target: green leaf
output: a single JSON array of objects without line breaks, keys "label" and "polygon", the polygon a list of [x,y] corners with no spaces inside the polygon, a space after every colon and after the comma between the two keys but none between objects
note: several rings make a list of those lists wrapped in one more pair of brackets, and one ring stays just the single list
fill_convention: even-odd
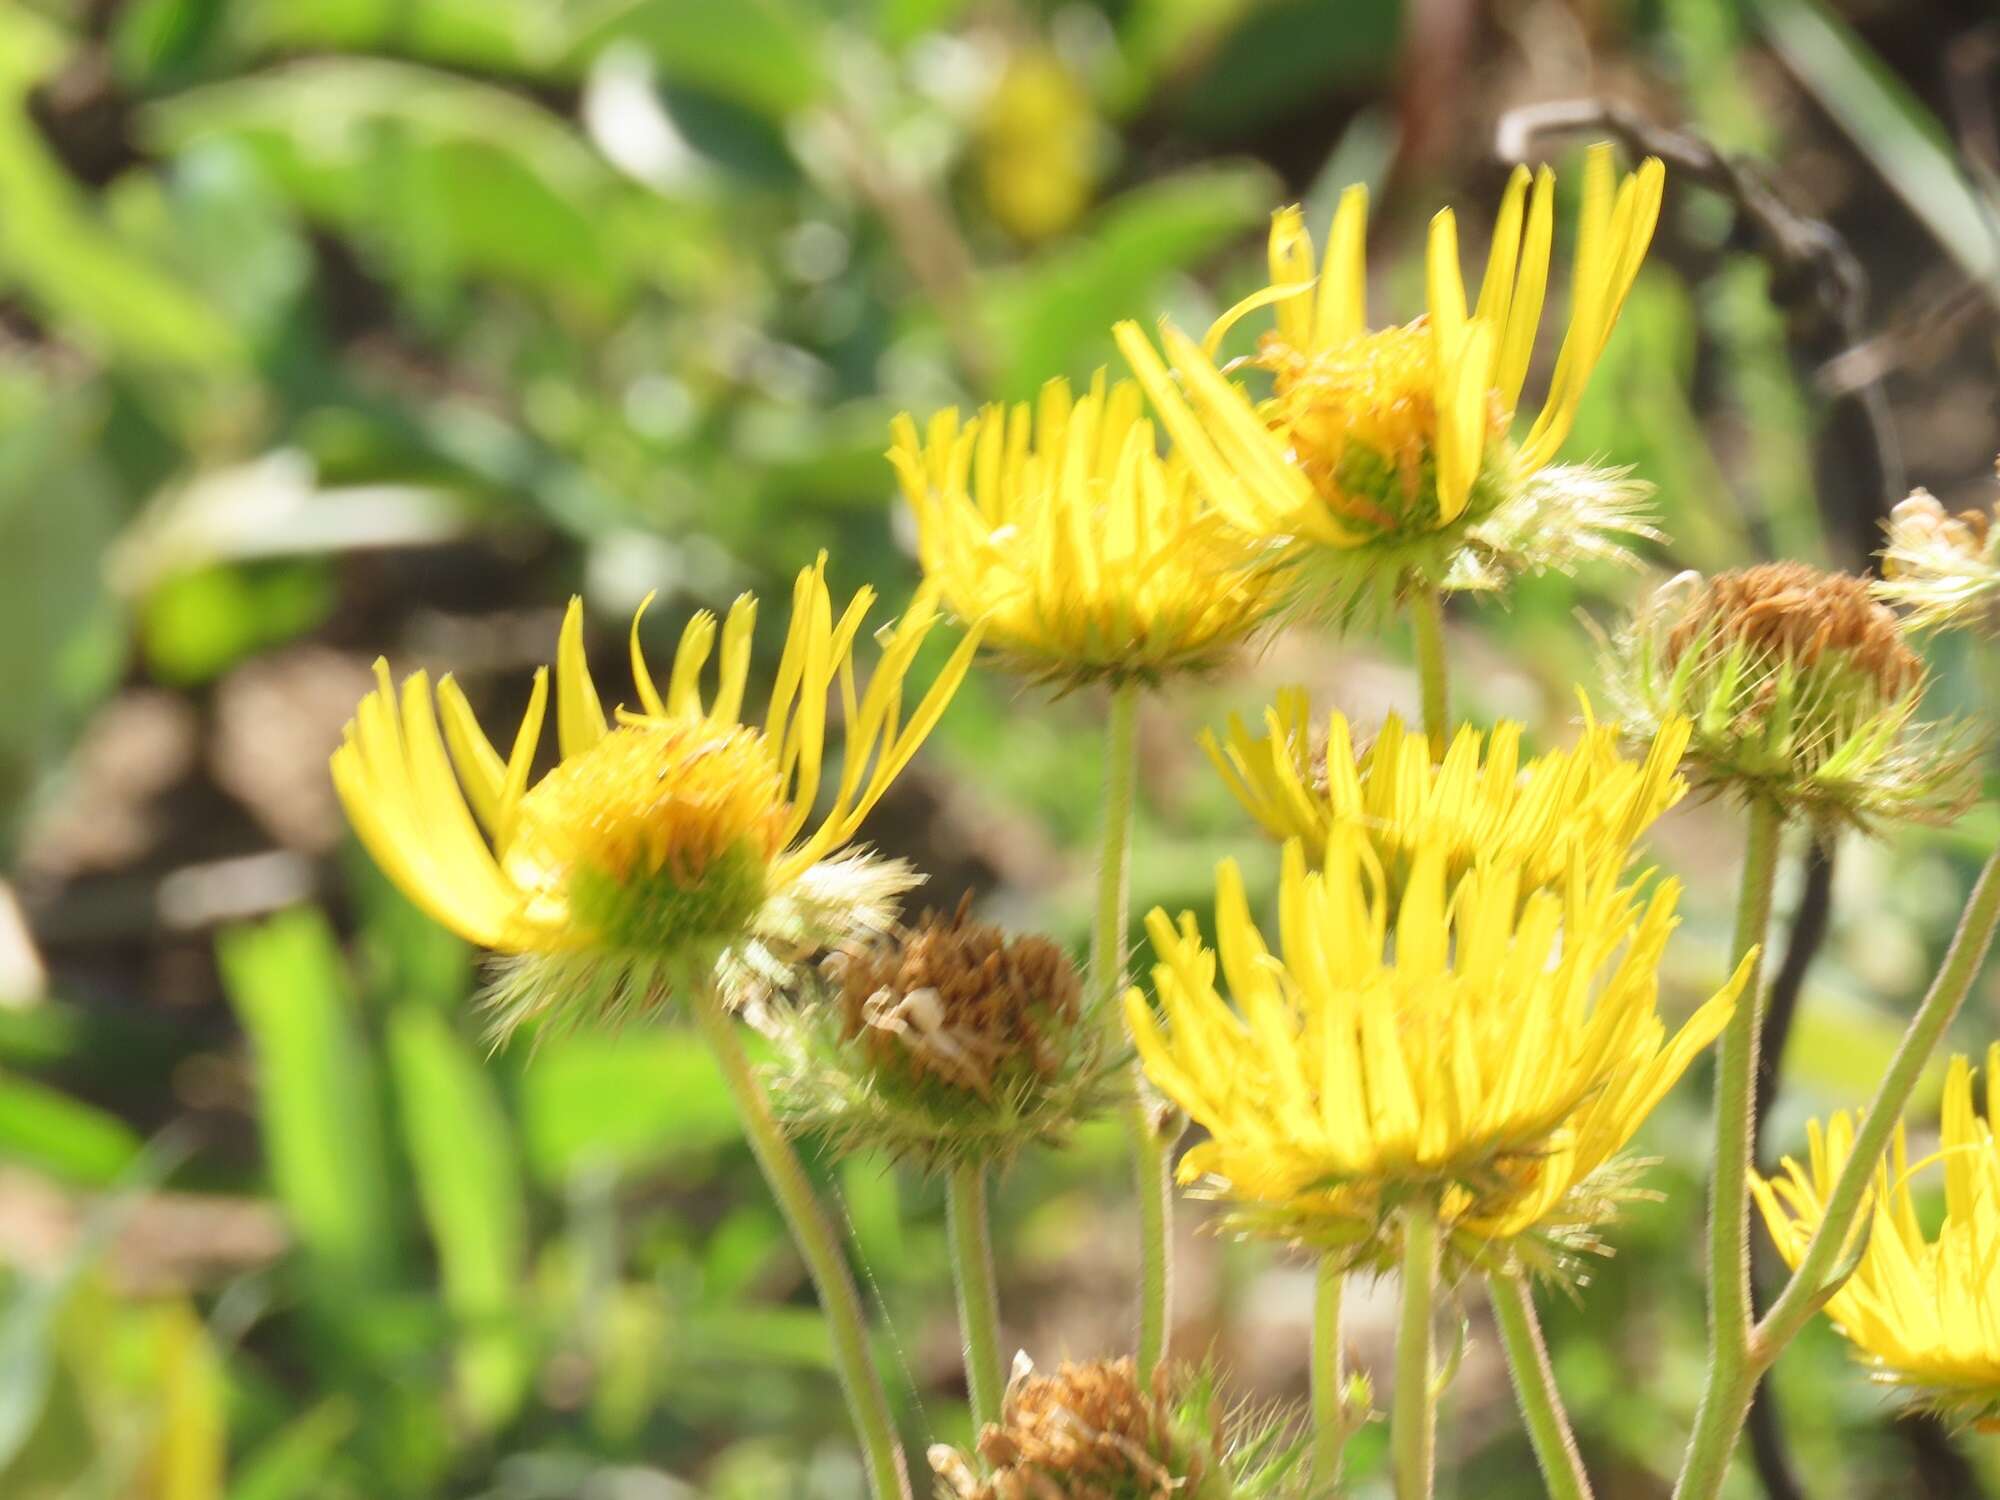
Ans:
[{"label": "green leaf", "polygon": [[47,1274],[23,1277],[0,1306],[0,1475],[4,1474],[30,1437],[48,1399],[55,1374],[58,1321],[66,1302],[101,1258],[140,1200],[166,1177],[180,1159],[180,1151],[156,1147],[140,1156],[112,1194],[93,1205],[67,1257]]},{"label": "green leaf", "polygon": [[419,1200],[438,1255],[446,1305],[462,1329],[457,1371],[462,1396],[477,1425],[489,1429],[505,1423],[519,1407],[532,1374],[532,1360],[516,1318],[526,1256],[527,1214],[507,1121],[480,1061],[439,1011],[417,1006],[402,1006],[389,1021],[389,1047],[405,1139],[414,1167]]},{"label": "green leaf", "polygon": [[99,458],[102,429],[92,404],[76,396],[46,391],[24,380],[17,389],[0,369],[0,636],[8,645],[0,655],[0,696],[12,709],[0,723],[0,851],[5,849],[19,815],[51,764],[67,750],[69,735],[85,714],[115,684],[123,652],[121,621],[103,583],[102,557],[116,523],[115,482]]},{"label": "green leaf", "polygon": [[699,1155],[740,1139],[741,1131],[731,1102],[709,1054],[698,1038],[683,1032],[655,1031],[614,1036],[578,1035],[547,1042],[519,1079],[518,1107],[524,1151],[533,1172],[541,1181],[560,1184],[584,1168],[632,1169]]},{"label": "green leaf", "polygon": [[138,0],[119,12],[110,50],[121,79],[143,87],[178,78],[197,64],[217,34],[225,12],[224,0]]},{"label": "green leaf", "polygon": [[681,1336],[687,1356],[692,1360],[818,1370],[832,1368],[832,1341],[824,1318],[816,1309],[771,1306],[746,1303],[723,1307],[706,1306],[689,1310]]},{"label": "green leaf", "polygon": [[141,610],[140,635],[148,665],[160,680],[185,686],[210,681],[255,652],[292,638],[320,623],[334,606],[333,582],[323,564],[312,562],[266,563],[253,567],[210,566],[167,578],[146,597]]},{"label": "green leaf", "polygon": [[327,1463],[338,1453],[360,1421],[354,1401],[338,1395],[316,1405],[249,1453],[238,1466],[237,1474],[228,1491],[228,1500],[308,1500],[320,1493]]},{"label": "green leaf", "polygon": [[839,1200],[861,1259],[877,1277],[892,1282],[907,1276],[910,1259],[909,1227],[903,1214],[897,1174],[887,1160],[858,1155],[842,1162],[839,1169]]},{"label": "green leaf", "polygon": [[566,33],[547,0],[235,0],[231,23],[237,45],[247,50],[300,50],[310,48],[389,53],[478,70],[543,71],[556,60]]},{"label": "green leaf", "polygon": [[260,1119],[269,1169],[282,1206],[302,1244],[335,1278],[359,1285],[382,1284],[394,1269],[401,1240],[391,1187],[392,1173],[383,1135],[379,1087],[333,932],[320,912],[298,908],[259,925],[228,929],[217,940],[217,957],[225,989],[250,1040],[257,1061]]},{"label": "green leaf", "polygon": [[133,1168],[141,1152],[139,1136],[115,1116],[34,1081],[0,1072],[0,1159],[23,1162],[70,1183],[104,1188]]},{"label": "green leaf", "polygon": [[1898,195],[1968,275],[1986,283],[1990,295],[2000,298],[2000,240],[1996,240],[1995,218],[2000,206],[1984,202],[1963,171],[1946,131],[1924,105],[1841,19],[1814,0],[1752,0],[1750,9],[1778,55],[1876,167],[1887,186]]},{"label": "green leaf", "polygon": [[1242,8],[1242,20],[1208,56],[1206,65],[1178,100],[1177,123],[1198,136],[1237,138],[1255,127],[1312,104],[1344,86],[1376,94],[1393,66],[1401,39],[1403,10],[1402,0],[1348,0],[1336,5],[1318,0],[1281,0]]},{"label": "green leaf", "polygon": [[348,845],[347,886],[360,914],[359,951],[364,955],[368,997],[389,1004],[425,1004],[448,1015],[469,999],[474,983],[474,954],[471,946],[417,908],[357,845]]},{"label": "green leaf", "polygon": [[828,87],[821,60],[820,20],[809,10],[784,0],[734,0],[722,5],[709,0],[600,0],[580,9],[573,56],[586,59],[614,42],[629,41],[645,48],[666,79],[703,88],[774,117],[784,117],[819,100]]},{"label": "green leaf", "polygon": [[1249,168],[1213,168],[1184,173],[1129,191],[1105,206],[1073,241],[1047,252],[1017,272],[990,277],[982,290],[977,310],[995,356],[999,393],[1012,400],[1031,396],[1045,378],[1062,372],[1079,379],[1111,356],[1110,326],[1122,318],[1139,318],[1149,323],[1159,303],[1159,284],[1170,274],[1193,266],[1263,219],[1273,200],[1273,183],[1263,171]]},{"label": "green leaf", "polygon": [[122,241],[96,215],[89,200],[47,148],[27,109],[29,91],[62,60],[62,38],[20,7],[0,0],[0,291],[14,291],[69,338],[86,343],[99,352],[151,366],[213,373],[238,367],[246,352],[233,327],[189,286]]},{"label": "green leaf", "polygon": [[954,24],[970,4],[970,0],[876,0],[872,28],[876,36],[892,48],[899,48],[928,33],[942,31]]},{"label": "green leaf", "polygon": [[627,268],[608,248],[629,188],[560,117],[515,93],[420,66],[381,59],[325,58],[186,92],[151,108],[143,118],[147,140],[170,151],[226,139],[251,152],[272,180],[312,216],[355,236],[393,268],[407,291],[432,298],[450,291],[461,274],[482,274],[530,283],[599,313],[613,305],[630,282]]}]

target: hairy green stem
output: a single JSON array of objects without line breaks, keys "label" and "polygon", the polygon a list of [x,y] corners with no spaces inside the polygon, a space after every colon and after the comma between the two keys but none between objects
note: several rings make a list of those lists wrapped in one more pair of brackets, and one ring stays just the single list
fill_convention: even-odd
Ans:
[{"label": "hairy green stem", "polygon": [[1411,611],[1420,684],[1424,727],[1431,744],[1433,758],[1442,758],[1449,736],[1448,712],[1447,659],[1444,635],[1442,594],[1436,584],[1423,579],[1417,584],[1411,600]]},{"label": "hairy green stem", "polygon": [[955,1166],[947,1179],[947,1223],[964,1361],[975,1433],[988,1424],[1000,1422],[1004,1386],[1004,1365],[1001,1350],[998,1305],[992,1257],[985,1167],[971,1163]]},{"label": "hairy green stem", "polygon": [[[1090,965],[1090,993],[1121,1048],[1129,1044],[1119,995],[1125,980],[1129,858],[1136,774],[1138,685],[1129,681],[1116,687],[1111,694],[1107,740],[1104,827]],[[1135,1062],[1131,1076],[1132,1099],[1125,1112],[1133,1153],[1141,1235],[1141,1271],[1137,1368],[1142,1380],[1150,1379],[1153,1369],[1166,1356],[1171,1282],[1170,1245],[1171,1184],[1169,1178],[1168,1143],[1162,1139],[1143,1074]]]},{"label": "hairy green stem", "polygon": [[1864,1201],[1871,1178],[1920,1075],[1936,1049],[1985,960],[2000,916],[2000,851],[1987,862],[1971,894],[1947,954],[1858,1127],[1851,1154],[1829,1196],[1820,1225],[1783,1292],[1754,1331],[1753,1352],[1768,1364],[1812,1316]]},{"label": "hairy green stem", "polygon": [[863,1450],[873,1495],[879,1500],[912,1500],[909,1477],[883,1383],[872,1357],[863,1306],[836,1232],[820,1204],[797,1155],[773,1115],[738,1034],[735,1021],[712,984],[701,978],[685,985],[692,1011],[729,1087],[751,1147],[810,1272],[831,1332],[834,1361]]},{"label": "hairy green stem", "polygon": [[1519,1406],[1551,1500],[1592,1500],[1592,1491],[1559,1392],[1534,1307],[1531,1287],[1524,1276],[1497,1274],[1489,1279],[1491,1301]]},{"label": "hairy green stem", "polygon": [[1922,1071],[1937,1048],[1987,957],[2000,917],[2000,851],[1987,862],[1969,898],[1950,947],[1859,1125],[1850,1155],[1827,1200],[1818,1229],[1779,1298],[1747,1336],[1742,1363],[1726,1383],[1713,1372],[1674,1494],[1677,1500],[1714,1500],[1719,1494],[1758,1380],[1838,1285],[1838,1265],[1882,1154]]},{"label": "hairy green stem", "polygon": [[[1743,1422],[1752,1388],[1748,1178],[1752,1154],[1754,1087],[1762,1005],[1761,963],[1755,963],[1721,1040],[1715,1086],[1715,1150],[1708,1235],[1709,1353],[1707,1376],[1676,1496],[1713,1495],[1719,1490]],[[1765,941],[1783,820],[1775,806],[1752,803],[1731,958],[1732,966]]]},{"label": "hairy green stem", "polygon": [[1340,1479],[1343,1447],[1347,1434],[1343,1387],[1345,1380],[1341,1319],[1344,1274],[1331,1257],[1325,1257],[1317,1267],[1311,1353],[1310,1384],[1312,1435],[1310,1476],[1313,1494],[1333,1494]]},{"label": "hairy green stem", "polygon": [[1404,1243],[1401,1267],[1401,1306],[1395,1354],[1391,1439],[1395,1500],[1429,1500],[1433,1493],[1435,1462],[1436,1398],[1432,1353],[1433,1304],[1438,1263],[1437,1205],[1419,1198],[1407,1207],[1403,1223]]}]

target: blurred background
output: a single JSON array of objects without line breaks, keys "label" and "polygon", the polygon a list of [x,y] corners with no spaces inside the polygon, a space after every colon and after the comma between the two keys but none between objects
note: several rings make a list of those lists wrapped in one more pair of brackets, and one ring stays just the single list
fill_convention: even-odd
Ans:
[{"label": "blurred background", "polygon": [[[1419,311],[1424,222],[1450,201],[1477,256],[1512,153],[1574,169],[1582,141],[1672,131],[1663,224],[1569,451],[1634,465],[1661,488],[1660,571],[1783,556],[1862,566],[1886,505],[1921,483],[1953,507],[1990,504],[2000,432],[2000,17],[1982,0],[658,0],[0,0],[0,1115],[0,1493],[12,1500],[579,1500],[857,1496],[860,1481],[813,1302],[702,1049],[674,1026],[488,1053],[471,955],[390,892],[343,831],[324,766],[375,658],[454,672],[505,734],[573,591],[588,602],[607,694],[623,692],[622,630],[645,591],[659,637],[746,587],[771,592],[823,547],[841,591],[873,582],[895,609],[916,577],[883,452],[892,413],[1018,397],[1111,360],[1110,322],[1168,312],[1193,327],[1261,281],[1266,215],[1299,199],[1319,227],[1344,183],[1372,185],[1375,322]],[[929,897],[1083,944],[1101,707],[977,674],[870,831],[932,874]],[[1662,1159],[1591,1283],[1546,1311],[1557,1368],[1602,1495],[1665,1496],[1703,1359],[1696,1260],[1707,1074],[1698,1067],[1640,1142]],[[1859,1102],[1921,989],[1997,823],[1989,808],[1951,828],[1793,861],[1778,906],[1834,915],[1791,1027],[1766,1150],[1797,1142],[1807,1113]],[[1147,703],[1135,902],[1206,906],[1216,856],[1275,866],[1194,748],[1193,733],[1297,680],[1364,720],[1415,703],[1404,638],[1295,633],[1218,682]],[[997,1189],[1007,1338],[1042,1362],[1117,1351],[1126,1337],[1133,1230],[1116,1132],[1023,1161]],[[1733,1495],[2000,1497],[1996,1443],[1901,1420],[1817,1327],[1778,1370],[1774,1425]],[[913,1446],[968,1437],[936,1187],[865,1161],[831,1173],[885,1333],[882,1350]],[[1613,622],[1642,580],[1609,571],[1540,580],[1451,622],[1464,710],[1561,741],[1597,668],[1588,621]],[[1302,1395],[1311,1272],[1205,1233],[1194,1203],[1183,1208],[1179,1348],[1214,1357],[1246,1399]],[[1477,1294],[1466,1295],[1467,1353],[1445,1409],[1446,1495],[1507,1500],[1541,1493]],[[1680,1006],[1719,980],[1741,830],[1727,808],[1684,807],[1662,826],[1655,853],[1692,880],[1673,972]],[[1988,713],[1991,657],[1938,648],[1937,707]],[[1394,1288],[1358,1297],[1354,1358],[1380,1367]],[[1385,1496],[1379,1426],[1353,1445],[1355,1494]],[[1967,1008],[1961,1047],[2000,1032],[1992,976]]]}]

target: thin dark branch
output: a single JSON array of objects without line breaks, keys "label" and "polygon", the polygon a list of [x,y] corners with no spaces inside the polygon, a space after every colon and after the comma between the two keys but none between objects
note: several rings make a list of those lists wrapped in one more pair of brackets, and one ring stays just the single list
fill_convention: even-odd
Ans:
[{"label": "thin dark branch", "polygon": [[1762,1133],[1768,1110],[1778,1088],[1783,1058],[1807,972],[1826,937],[1830,919],[1834,856],[1833,846],[1827,838],[1815,838],[1807,854],[1803,885],[1784,955],[1769,987],[1761,1029],[1753,1102],[1753,1141],[1760,1166],[1764,1165]]},{"label": "thin dark branch", "polygon": [[1754,1392],[1746,1423],[1754,1467],[1768,1500],[1807,1500],[1796,1479],[1789,1449],[1769,1383],[1761,1380]]},{"label": "thin dark branch", "polygon": [[1953,1441],[1950,1431],[1937,1417],[1914,1412],[1893,1422],[1893,1429],[1910,1451],[1914,1460],[1923,1500],[1976,1500],[1987,1493],[1975,1469]]},{"label": "thin dark branch", "polygon": [[[1828,932],[1835,853],[1828,838],[1815,838],[1807,854],[1804,883],[1781,964],[1771,982],[1760,1032],[1759,1059],[1753,1094],[1753,1146],[1761,1169],[1765,1165],[1761,1139],[1769,1107],[1777,1092],[1782,1062],[1806,975]],[[1753,1463],[1768,1500],[1807,1500],[1795,1473],[1777,1406],[1767,1379],[1759,1382],[1746,1420]],[[1760,1317],[1765,1303],[1753,1280],[1753,1304]]]}]

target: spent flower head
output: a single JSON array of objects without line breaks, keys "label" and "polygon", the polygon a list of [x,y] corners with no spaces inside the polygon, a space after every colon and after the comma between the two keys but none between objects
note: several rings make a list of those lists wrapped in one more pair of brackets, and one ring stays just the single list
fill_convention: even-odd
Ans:
[{"label": "spent flower head", "polygon": [[1428,739],[1391,715],[1372,744],[1357,749],[1348,719],[1336,711],[1329,716],[1323,741],[1313,743],[1311,702],[1303,688],[1281,690],[1258,735],[1232,714],[1225,740],[1205,729],[1200,741],[1234,796],[1272,838],[1301,840],[1309,862],[1316,862],[1336,829],[1352,828],[1370,843],[1394,891],[1398,891],[1418,850],[1443,850],[1449,884],[1481,860],[1520,865],[1528,888],[1557,886],[1578,869],[1593,874],[1624,869],[1637,840],[1687,789],[1677,769],[1689,731],[1685,720],[1663,723],[1640,761],[1621,755],[1619,726],[1597,723],[1584,700],[1585,727],[1575,747],[1521,760],[1522,724],[1503,720],[1487,735],[1468,725],[1459,728],[1441,764],[1433,760]]},{"label": "spent flower head", "polygon": [[[1542,408],[1518,443],[1511,435],[1543,311],[1553,232],[1554,173],[1517,168],[1503,199],[1478,300],[1468,307],[1452,210],[1433,218],[1427,255],[1427,313],[1411,323],[1370,330],[1365,309],[1366,189],[1348,188],[1334,217],[1325,258],[1315,271],[1313,244],[1296,207],[1275,215],[1270,236],[1270,285],[1224,314],[1200,345],[1169,323],[1160,328],[1165,359],[1133,322],[1118,325],[1117,341],[1187,463],[1233,524],[1250,536],[1286,540],[1307,553],[1324,552],[1336,609],[1399,587],[1412,572],[1443,588],[1493,588],[1520,569],[1561,565],[1590,554],[1623,555],[1618,533],[1648,535],[1643,491],[1620,472],[1552,466],[1653,236],[1665,174],[1657,158],[1617,183],[1608,145],[1588,153],[1568,328]],[[1214,362],[1221,338],[1242,315],[1272,306],[1276,323],[1247,362],[1270,380],[1269,397],[1258,402]]]},{"label": "spent flower head", "polygon": [[[584,657],[581,602],[572,600],[560,637],[555,674],[558,763],[532,786],[529,778],[549,706],[548,670],[541,670],[507,758],[502,760],[449,675],[432,691],[422,671],[394,687],[386,663],[377,662],[378,688],[362,701],[331,764],[336,789],[358,836],[385,872],[425,912],[469,941],[509,957],[490,996],[503,1031],[544,1013],[555,1020],[614,1019],[664,1002],[671,984],[784,970],[792,959],[889,921],[912,873],[847,849],[863,820],[936,723],[968,667],[978,636],[970,634],[911,713],[902,714],[903,681],[939,614],[925,597],[880,636],[880,659],[864,691],[855,691],[854,644],[873,594],[866,589],[835,619],[820,557],[796,582],[786,646],[760,727],[743,716],[757,601],[740,597],[720,631],[720,679],[711,695],[699,683],[719,632],[714,617],[702,611],[686,626],[664,693],[645,664],[635,615],[630,648],[638,705],[607,718]],[[824,775],[828,703],[837,685],[848,707],[839,778]]]},{"label": "spent flower head", "polygon": [[1028,676],[1073,685],[1096,680],[1151,680],[1213,667],[1268,620],[1283,596],[1271,549],[1232,533],[1178,460],[1160,455],[1137,388],[1127,380],[1108,386],[1101,370],[1085,396],[1074,398],[1066,381],[1051,381],[1035,405],[990,406],[963,424],[954,409],[937,414],[922,437],[907,414],[896,419],[890,456],[918,523],[920,559],[947,606],[962,619],[985,621],[988,642]]},{"label": "spent flower head", "polygon": [[969,920],[969,895],[953,915],[931,912],[911,928],[850,948],[831,961],[832,992],[770,1019],[782,1061],[773,1078],[776,1107],[790,1129],[820,1133],[839,1154],[876,1149],[941,1170],[965,1161],[1004,1162],[1026,1144],[1059,1142],[1119,1092],[1121,1073],[1106,1041],[1106,1028],[1084,1015],[1081,978],[1061,946],[1037,935],[1010,936],[994,925]]},{"label": "spent flower head", "polygon": [[[1913,1167],[1900,1121],[1890,1156],[1878,1166],[1865,1220],[1855,1230],[1859,1255],[1854,1271],[1826,1305],[1827,1313],[1876,1381],[1902,1393],[1915,1405],[1951,1420],[1992,1422],[2000,1417],[2000,1200],[2000,1044],[1986,1054],[1986,1112],[1975,1110],[1972,1066],[1963,1055],[1952,1058],[1944,1090],[1939,1151]],[[1844,1111],[1808,1126],[1809,1154],[1805,1164],[1787,1157],[1774,1179],[1752,1178],[1752,1189],[1774,1242],[1787,1263],[1796,1267],[1821,1223],[1833,1187],[1853,1153],[1856,1119]],[[1917,1174],[1934,1165],[1943,1171],[1944,1215],[1934,1233],[1925,1233],[1912,1187]]]},{"label": "spent flower head", "polygon": [[2000,624],[2000,530],[2000,502],[1990,512],[1971,509],[1949,515],[1931,493],[1920,488],[1895,506],[1885,526],[1885,545],[1880,554],[1884,577],[1872,586],[1876,597],[1905,611],[1913,629],[1972,626],[1993,634]]},{"label": "spent flower head", "polygon": [[1484,1264],[1510,1252],[1532,1268],[1553,1269],[1594,1242],[1594,1229],[1618,1195],[1614,1159],[1694,1057],[1726,1024],[1749,963],[1670,1037],[1657,1009],[1658,967],[1675,919],[1678,884],[1663,880],[1642,900],[1615,869],[1577,874],[1562,891],[1530,889],[1521,861],[1480,860],[1448,890],[1451,847],[1443,838],[1417,844],[1403,893],[1392,900],[1380,859],[1359,831],[1344,827],[1330,839],[1323,870],[1311,871],[1297,839],[1285,845],[1278,898],[1281,949],[1273,955],[1252,918],[1235,862],[1219,866],[1213,951],[1190,912],[1176,925],[1157,909],[1148,917],[1160,1018],[1136,988],[1127,994],[1127,1016],[1150,1079],[1210,1134],[1181,1160],[1180,1179],[1230,1203],[1232,1226],[1368,1266],[1392,1261],[1400,1206],[1418,1197],[1436,1206],[1455,1254]]},{"label": "spent flower head", "polygon": [[988,1423],[976,1438],[977,1466],[970,1457],[942,1444],[930,1449],[929,1460],[951,1500],[1268,1500],[1304,1494],[1303,1450],[1278,1412],[1258,1418],[1222,1410],[1214,1380],[1204,1371],[1159,1365],[1149,1381],[1141,1381],[1132,1358],[1061,1364],[1054,1374],[1040,1374],[1024,1353],[1017,1356],[998,1423]]},{"label": "spent flower head", "polygon": [[1884,821],[1944,819],[1963,809],[1977,791],[1967,736],[1959,726],[1923,723],[1916,717],[1929,677],[1892,611],[1872,598],[1866,579],[1781,561],[1715,575],[1681,574],[1657,590],[1611,646],[1606,668],[1621,710],[1638,733],[1676,715],[1692,721],[1685,765],[1696,783],[1829,825],[1873,826]]}]

